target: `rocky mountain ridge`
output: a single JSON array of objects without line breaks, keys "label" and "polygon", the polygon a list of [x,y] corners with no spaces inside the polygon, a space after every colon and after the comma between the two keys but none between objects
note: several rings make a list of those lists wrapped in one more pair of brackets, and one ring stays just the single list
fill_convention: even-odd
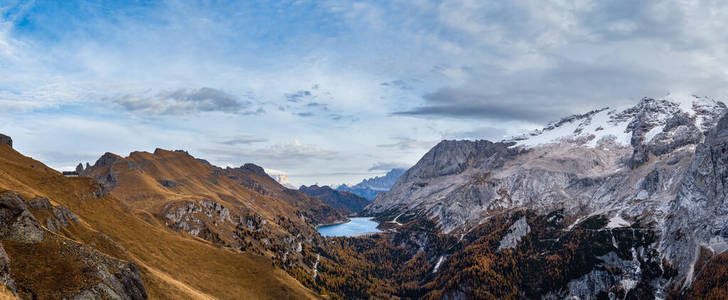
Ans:
[{"label": "rocky mountain ridge", "polygon": [[333,189],[328,186],[324,186],[312,185],[308,187],[304,185],[299,188],[298,190],[310,196],[320,199],[325,203],[348,214],[355,214],[362,210],[365,206],[369,204],[369,200],[363,197],[353,193]]},{"label": "rocky mountain ridge", "polygon": [[406,170],[402,168],[396,168],[389,171],[383,176],[365,179],[360,183],[350,186],[343,184],[335,188],[340,191],[345,191],[353,193],[363,197],[369,200],[373,200],[375,196],[379,193],[387,191],[394,185],[397,180]]},{"label": "rocky mountain ridge", "polygon": [[[565,219],[572,220],[566,231],[595,216],[604,216],[606,229],[636,226],[659,233],[653,243],[632,249],[636,251],[653,251],[657,258],[664,257],[667,263],[676,268],[677,275],[666,280],[649,280],[650,293],[663,296],[676,286],[689,287],[694,278],[696,262],[707,257],[700,251],[707,248],[710,255],[719,255],[726,250],[726,223],[724,209],[728,202],[723,192],[725,163],[724,138],[728,133],[724,103],[708,98],[691,96],[687,98],[643,99],[635,106],[620,110],[607,108],[565,118],[528,135],[501,142],[477,141],[443,141],[430,150],[415,166],[405,172],[389,192],[379,194],[361,214],[375,216],[385,221],[406,219],[410,216],[426,216],[436,221],[444,233],[462,236],[497,215],[507,215],[520,210],[529,210],[543,215],[562,210]],[[607,289],[616,285],[627,290],[633,287],[612,276],[600,276],[596,270],[590,281],[597,281]]]}]

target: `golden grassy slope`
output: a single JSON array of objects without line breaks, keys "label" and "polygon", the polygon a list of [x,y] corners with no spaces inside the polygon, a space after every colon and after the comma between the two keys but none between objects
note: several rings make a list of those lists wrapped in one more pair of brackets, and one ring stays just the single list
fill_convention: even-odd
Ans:
[{"label": "golden grassy slope", "polygon": [[[239,206],[246,207],[270,220],[284,216],[295,219],[298,211],[307,212],[311,217],[312,221],[327,222],[343,218],[339,212],[330,208],[318,199],[310,197],[300,192],[287,189],[265,174],[258,174],[243,168],[223,169],[204,163],[186,153],[160,149],[156,149],[154,153],[144,152],[133,152],[126,158],[114,155],[119,161],[110,166],[94,166],[88,175],[99,178],[105,178],[110,172],[116,181],[111,190],[112,194],[134,208],[153,214],[161,213],[165,204],[172,202],[186,200],[211,200],[232,207]],[[159,183],[163,180],[173,181],[177,186],[167,188]]]},{"label": "golden grassy slope", "polygon": [[262,168],[252,165],[236,168],[219,168],[203,162],[184,152],[156,149],[154,153],[133,152],[127,158],[109,153],[102,156],[94,165],[83,172],[84,176],[93,177],[105,183],[112,195],[119,199],[139,216],[150,224],[167,227],[186,232],[209,241],[216,245],[257,253],[273,258],[276,264],[291,273],[293,268],[300,268],[300,272],[313,274],[313,262],[306,260],[302,253],[303,247],[310,246],[312,240],[321,240],[315,229],[315,224],[326,223],[346,218],[339,211],[325,204],[320,200],[282,186],[264,172]]},{"label": "golden grassy slope", "polygon": [[[103,233],[120,244],[126,250],[122,253],[100,245],[99,250],[113,256],[127,256],[139,265],[150,299],[202,299],[206,298],[231,299],[246,299],[319,298],[283,271],[273,267],[270,259],[261,256],[222,249],[205,241],[167,229],[146,213],[120,201],[111,194],[96,198],[91,196],[99,187],[89,178],[66,178],[39,162],[20,154],[3,143],[0,147],[0,190],[8,190],[18,193],[27,199],[38,196],[49,198],[53,204],[66,206],[81,218],[81,224],[73,226],[60,234],[89,245],[98,245],[99,233]],[[152,192],[151,183],[139,182],[140,191]],[[159,203],[151,201],[139,206],[153,208]]]}]

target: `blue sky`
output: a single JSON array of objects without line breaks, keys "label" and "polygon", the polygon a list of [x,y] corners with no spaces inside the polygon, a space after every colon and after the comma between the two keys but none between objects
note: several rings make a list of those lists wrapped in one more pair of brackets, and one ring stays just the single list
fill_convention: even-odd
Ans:
[{"label": "blue sky", "polygon": [[238,166],[248,162],[288,173],[295,184],[347,184],[385,172],[389,167],[413,165],[428,149],[442,139],[500,139],[539,127],[564,116],[600,107],[630,104],[645,96],[659,97],[671,92],[689,92],[725,100],[728,74],[728,7],[715,1],[473,1],[469,0],[409,1],[10,1],[0,2],[0,128],[0,132],[13,136],[17,149],[58,169],[71,168],[80,161],[93,163],[105,151],[125,155],[134,150],[185,149],[220,166]]}]

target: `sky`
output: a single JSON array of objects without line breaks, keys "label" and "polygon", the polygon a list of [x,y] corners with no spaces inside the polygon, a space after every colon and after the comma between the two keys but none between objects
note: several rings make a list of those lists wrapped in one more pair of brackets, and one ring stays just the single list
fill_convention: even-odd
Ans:
[{"label": "sky", "polygon": [[721,1],[478,1],[474,0],[302,1],[24,1],[4,0],[0,2],[0,133],[12,136],[16,149],[57,169],[73,169],[78,162],[94,162],[106,151],[126,156],[133,151],[152,151],[156,148],[183,149],[218,166],[236,167],[251,161],[274,173],[286,173],[295,185],[355,183],[393,168],[413,166],[429,149],[443,139],[479,139],[500,140],[541,127],[565,116],[603,107],[629,105],[644,97],[659,97],[679,91],[726,100],[728,89],[728,6]]}]

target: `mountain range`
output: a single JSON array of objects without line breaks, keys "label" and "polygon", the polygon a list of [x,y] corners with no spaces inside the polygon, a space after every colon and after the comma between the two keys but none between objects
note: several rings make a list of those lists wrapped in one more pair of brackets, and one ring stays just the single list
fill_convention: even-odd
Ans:
[{"label": "mountain range", "polygon": [[[728,116],[725,103],[706,97],[675,95],[661,98],[644,98],[630,107],[598,109],[560,119],[539,130],[503,141],[444,140],[431,149],[409,170],[397,170],[350,187],[303,186],[300,190],[286,188],[255,163],[223,169],[181,150],[138,151],[124,156],[106,152],[92,165],[81,166],[67,176],[14,150],[12,138],[0,134],[0,276],[2,297],[28,299],[520,299],[725,299],[728,295],[728,154]],[[376,219],[382,232],[361,236],[324,238],[317,231],[318,225],[345,222],[350,212]],[[348,192],[348,188],[373,197],[372,202]]]},{"label": "mountain range", "polygon": [[328,205],[348,214],[354,214],[360,212],[363,208],[369,204],[369,200],[356,194],[344,191],[335,190],[327,186],[310,185],[312,186],[301,186],[298,190],[312,197],[318,198]]},{"label": "mountain range", "polygon": [[396,168],[389,171],[383,176],[365,179],[360,183],[350,186],[343,184],[335,188],[340,191],[345,191],[353,193],[363,197],[369,200],[373,200],[376,195],[382,192],[388,191],[393,186],[397,180],[406,170],[402,168]]},{"label": "mountain range", "polygon": [[[725,260],[728,243],[728,200],[724,182],[727,177],[728,121],[725,104],[710,98],[691,96],[669,96],[663,99],[644,98],[637,105],[623,109],[604,108],[564,118],[532,133],[501,142],[479,141],[442,141],[432,149],[413,167],[405,172],[389,192],[379,194],[361,214],[376,216],[383,221],[406,220],[423,217],[434,221],[445,234],[457,237],[459,246],[433,255],[432,259],[451,276],[469,276],[462,258],[471,247],[486,247],[489,242],[473,232],[482,232],[483,228],[503,228],[500,241],[490,244],[495,253],[509,251],[518,258],[516,269],[526,276],[516,280],[515,291],[491,295],[560,298],[659,298],[674,297],[702,280],[714,280],[714,264]],[[577,247],[575,264],[580,268],[559,276],[555,273],[528,284],[527,279],[569,258],[562,255],[565,247]],[[444,289],[445,298],[473,298],[485,292],[481,285],[491,280],[486,277],[471,278],[467,284]],[[540,267],[524,266],[523,255]],[[496,271],[501,276],[515,270]],[[504,263],[497,255],[493,262]]]}]

